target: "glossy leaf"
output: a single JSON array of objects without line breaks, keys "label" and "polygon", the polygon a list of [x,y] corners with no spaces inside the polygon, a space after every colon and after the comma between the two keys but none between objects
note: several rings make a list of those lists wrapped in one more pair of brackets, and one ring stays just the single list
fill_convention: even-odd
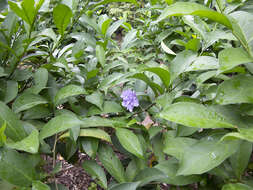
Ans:
[{"label": "glossy leaf", "polygon": [[180,102],[171,105],[161,112],[159,113],[159,117],[177,123],[190,127],[205,128],[232,128],[235,126],[228,121],[224,116],[200,104],[188,102]]},{"label": "glossy leaf", "polygon": [[5,132],[6,136],[10,138],[14,141],[22,140],[26,135],[26,133],[21,122],[18,118],[16,114],[11,111],[4,103],[0,102],[0,119],[6,122],[7,126]]},{"label": "glossy leaf", "polygon": [[45,184],[40,181],[33,181],[32,186],[32,190],[50,190],[50,187],[49,186]]},{"label": "glossy leaf", "polygon": [[[96,138],[109,142],[111,142],[111,138],[110,137],[105,131],[100,129],[95,129],[95,128],[93,129],[81,129],[79,135],[81,137],[91,137]],[[65,138],[70,136],[70,135],[69,131],[68,133],[63,134],[60,138]]]},{"label": "glossy leaf", "polygon": [[90,160],[86,160],[83,164],[82,166],[85,170],[88,173],[97,181],[100,186],[106,189],[107,187],[107,181],[105,173],[103,169],[94,161]]},{"label": "glossy leaf", "polygon": [[15,97],[16,99],[16,97],[18,93],[18,83],[15,81],[8,80],[6,84],[7,84],[6,92],[5,95],[4,102],[7,103],[11,102]]},{"label": "glossy leaf", "polygon": [[72,15],[73,17],[71,9],[67,6],[63,4],[59,4],[54,8],[53,13],[54,22],[59,31],[60,34],[63,35],[67,27],[71,21]]},{"label": "glossy leaf", "polygon": [[141,182],[129,182],[127,183],[121,183],[113,186],[108,190],[136,190],[140,183]]},{"label": "glossy leaf", "polygon": [[94,159],[96,156],[96,152],[97,154],[99,140],[95,138],[85,137],[87,138],[82,138],[81,140],[81,144],[82,148],[86,154],[87,154],[92,158]]},{"label": "glossy leaf", "polygon": [[250,190],[253,188],[249,186],[241,183],[233,183],[235,184],[230,183],[232,184],[227,184],[222,187],[222,190]]},{"label": "glossy leaf", "polygon": [[154,73],[159,76],[159,77],[167,89],[170,83],[170,72],[167,70],[163,68],[159,67],[151,67],[144,70],[147,71]]},{"label": "glossy leaf", "polygon": [[120,142],[123,147],[128,151],[136,156],[140,158],[143,158],[144,154],[142,148],[142,147],[137,136],[131,131],[127,129],[122,128],[118,128],[116,131],[116,135]]},{"label": "glossy leaf", "polygon": [[109,173],[119,182],[125,182],[125,174],[124,169],[119,159],[115,154],[110,146],[105,144],[101,144],[99,148],[98,155],[100,160],[107,171]]},{"label": "glossy leaf", "polygon": [[225,49],[219,53],[219,66],[220,64],[219,70],[220,72],[224,72],[233,68],[239,65],[247,63],[252,63],[253,61],[253,60],[245,50],[241,48],[229,48]]},{"label": "glossy leaf", "polygon": [[48,123],[44,125],[40,133],[40,139],[44,139],[51,136],[55,134],[66,130],[76,126],[80,126],[83,122],[76,117],[72,115],[64,114],[55,117],[48,122]]},{"label": "glossy leaf", "polygon": [[251,76],[236,76],[228,80],[224,81],[218,88],[217,93],[215,100],[216,103],[223,105],[229,104],[246,103],[253,103],[253,99],[251,95],[253,92],[253,77]]},{"label": "glossy leaf", "polygon": [[86,91],[81,86],[73,85],[68,85],[64,87],[59,90],[56,95],[54,99],[55,105],[57,105],[64,102],[68,97],[75,96],[83,94],[86,94]]},{"label": "glossy leaf", "polygon": [[158,22],[170,16],[174,16],[193,15],[209,18],[209,19],[222,24],[228,27],[228,28],[232,28],[231,24],[229,20],[226,16],[211,9],[202,5],[196,3],[186,2],[178,2],[171,5],[164,10],[160,16],[157,21]]},{"label": "glossy leaf", "polygon": [[34,93],[32,94],[37,94],[46,87],[48,79],[48,71],[44,68],[39,68],[34,75],[34,79],[35,85],[28,89],[27,92]]},{"label": "glossy leaf", "polygon": [[23,151],[34,154],[38,152],[39,146],[39,132],[35,129],[30,133],[31,134],[22,140],[17,142],[8,142],[7,140],[7,147],[21,151]]},{"label": "glossy leaf", "polygon": [[34,167],[31,161],[28,157],[21,154],[13,150],[7,149],[0,149],[0,177],[5,180],[11,183],[12,184],[19,186],[29,187],[32,183],[32,181],[36,179],[37,175]]},{"label": "glossy leaf", "polygon": [[95,92],[90,95],[86,96],[86,101],[87,101],[95,105],[102,110],[103,108],[104,98],[102,93],[98,91]]},{"label": "glossy leaf", "polygon": [[41,104],[45,104],[49,102],[48,101],[39,95],[27,93],[23,93],[16,99],[12,106],[12,110],[16,113],[18,113],[25,110],[29,109],[33,107]]},{"label": "glossy leaf", "polygon": [[104,67],[106,62],[105,52],[104,48],[100,45],[97,45],[96,48],[96,55],[98,60],[102,67]]},{"label": "glossy leaf", "polygon": [[[234,140],[230,141],[221,141],[223,142],[212,140],[207,140],[205,139],[199,142],[186,149],[177,172],[177,175],[182,175],[201,174],[206,172],[218,166],[219,165],[226,159],[236,152],[239,144],[239,142]],[[201,165],[197,164],[199,163],[203,163]]]}]

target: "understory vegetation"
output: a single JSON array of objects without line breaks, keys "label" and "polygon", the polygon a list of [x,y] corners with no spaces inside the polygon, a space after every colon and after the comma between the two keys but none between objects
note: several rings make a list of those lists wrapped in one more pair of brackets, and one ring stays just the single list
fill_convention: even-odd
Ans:
[{"label": "understory vegetation", "polygon": [[[91,176],[95,183],[90,189],[120,190],[157,190],[161,189],[182,190],[253,190],[253,161],[252,154],[253,132],[253,0],[85,0],[0,0],[0,190],[64,190],[68,188],[51,180],[62,169],[56,161],[57,155],[74,165],[80,153],[85,153],[89,158],[82,163],[82,169]],[[47,172],[42,168],[46,164],[43,156],[51,156],[53,171]]]}]

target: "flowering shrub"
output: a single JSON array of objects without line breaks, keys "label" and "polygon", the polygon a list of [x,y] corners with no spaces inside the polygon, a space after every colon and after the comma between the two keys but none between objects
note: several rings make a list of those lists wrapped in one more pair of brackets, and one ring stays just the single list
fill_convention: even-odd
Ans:
[{"label": "flowering shrub", "polygon": [[[253,103],[252,93],[253,89],[253,57],[252,0],[210,0],[206,1],[194,0],[187,1],[157,0],[144,1],[122,0],[81,1],[76,0],[62,1],[37,0],[7,1],[0,1],[0,180],[0,189],[33,190],[61,189],[54,176],[62,170],[56,165],[56,156],[60,155],[71,164],[75,164],[80,151],[89,158],[82,163],[82,168],[91,176],[100,188],[112,190],[169,189],[228,190],[233,189],[244,190],[253,189],[252,181]],[[45,161],[41,158],[46,155],[53,159],[52,172],[43,171]],[[107,10],[110,2],[113,8],[120,6],[120,12]]]}]

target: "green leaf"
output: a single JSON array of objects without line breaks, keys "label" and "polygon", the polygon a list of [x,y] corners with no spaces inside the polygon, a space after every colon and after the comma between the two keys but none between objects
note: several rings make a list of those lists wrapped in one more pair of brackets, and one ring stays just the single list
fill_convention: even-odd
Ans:
[{"label": "green leaf", "polygon": [[181,137],[176,137],[176,138],[171,136],[170,134],[166,133],[165,132],[163,142],[164,146],[163,151],[167,154],[173,156],[179,160],[183,160],[182,159],[186,148],[195,144],[196,142],[197,144],[197,140],[191,138]]},{"label": "green leaf", "polygon": [[164,10],[156,22],[159,22],[164,19],[170,16],[175,16],[192,15],[209,18],[209,19],[224,25],[231,29],[233,27],[232,26],[228,18],[224,15],[215,11],[200,4],[188,2],[178,2],[171,5]]},{"label": "green leaf", "polygon": [[136,190],[140,183],[141,182],[128,182],[130,183],[125,183],[117,184],[111,187],[109,190]]},{"label": "green leaf", "polygon": [[83,117],[85,118],[81,119],[83,123],[82,122],[81,128],[94,127],[113,127],[111,128],[120,127],[127,127],[127,122],[116,120],[108,119],[100,117],[94,116],[92,117],[88,117],[90,118]]},{"label": "green leaf", "polygon": [[241,183],[237,183],[233,184],[227,184],[222,187],[222,190],[252,190],[252,187],[249,186]]},{"label": "green leaf", "polygon": [[218,59],[214,57],[208,56],[200,56],[196,58],[191,65],[187,68],[186,67],[186,71],[198,71],[205,70],[218,69],[219,66]]},{"label": "green leaf", "polygon": [[124,19],[120,19],[122,20],[119,20],[115,22],[107,29],[106,36],[111,37],[114,32],[126,21]]},{"label": "green leaf", "polygon": [[118,128],[117,130],[116,128],[116,136],[118,137],[119,141],[124,148],[131,153],[140,158],[144,158],[144,154],[142,148],[142,147],[137,136],[131,131],[127,129],[122,128]]},{"label": "green leaf", "polygon": [[159,76],[159,77],[167,89],[169,87],[170,83],[170,72],[167,70],[163,68],[159,67],[151,67],[143,70],[148,71],[154,73]]},{"label": "green leaf", "polygon": [[95,177],[95,179],[100,186],[106,189],[107,187],[107,181],[105,173],[103,169],[94,161],[90,160],[85,160],[87,161],[84,161],[82,166],[88,174],[90,174],[94,179]]},{"label": "green leaf", "polygon": [[137,5],[138,4],[136,0],[102,0],[102,1],[94,5],[95,7],[98,6],[110,3],[115,2],[124,2],[133,3]]},{"label": "green leaf", "polygon": [[145,74],[141,73],[137,73],[133,75],[128,78],[135,78],[143,81],[152,89],[156,96],[158,95],[157,89],[161,94],[162,94],[164,90],[163,89],[161,86],[151,81]]},{"label": "green leaf", "polygon": [[[111,143],[111,140],[110,135],[103,130],[99,129],[81,129],[79,135],[81,137],[91,137],[100,139]],[[62,138],[70,137],[70,133],[68,132],[64,134],[59,137]]]},{"label": "green leaf", "polygon": [[6,122],[4,122],[0,129],[0,147],[4,146],[6,142],[6,138],[7,140],[5,133],[6,126]]},{"label": "green leaf", "polygon": [[40,133],[40,138],[41,140],[51,136],[55,134],[66,130],[76,126],[80,126],[83,122],[76,117],[72,115],[66,114],[61,115],[57,116],[52,119],[46,124],[43,127]]},{"label": "green leaf", "polygon": [[253,77],[251,76],[239,75],[241,76],[236,76],[229,80],[224,81],[223,83],[219,85],[216,96],[215,101],[217,103],[223,105],[229,104],[246,103],[253,103],[253,98],[251,94],[253,93]]},{"label": "green leaf", "polygon": [[36,106],[24,112],[23,119],[28,120],[35,119],[39,119],[47,117],[51,115],[52,115],[52,113],[48,107],[45,106],[47,105],[40,105]]},{"label": "green leaf", "polygon": [[136,40],[137,30],[135,29],[133,29],[129,31],[125,36],[121,45],[121,49],[123,50],[130,47],[132,43]]},{"label": "green leaf", "polygon": [[171,49],[167,47],[165,43],[162,41],[161,44],[162,49],[168,54],[175,55],[176,55]]},{"label": "green leaf", "polygon": [[196,59],[197,55],[198,54],[191,52],[193,51],[183,51],[178,54],[177,55],[173,60],[170,65],[171,78],[171,82],[173,82],[178,76],[184,72],[186,72],[188,68],[195,59]]},{"label": "green leaf", "polygon": [[56,95],[54,99],[55,106],[56,105],[58,105],[64,102],[68,97],[80,95],[82,94],[86,94],[86,91],[81,86],[73,85],[68,85],[64,87],[59,90]]},{"label": "green leaf", "polygon": [[7,82],[7,86],[5,94],[4,102],[7,103],[11,102],[17,95],[18,93],[18,83],[15,81],[8,80]]},{"label": "green leaf", "polygon": [[33,107],[41,104],[45,104],[49,102],[48,101],[39,95],[27,93],[23,93],[16,99],[12,105],[12,110],[16,113],[18,113],[25,110],[29,109]]},{"label": "green leaf", "polygon": [[100,45],[97,45],[96,48],[96,56],[98,60],[102,67],[104,67],[106,62],[105,52],[104,48]]},{"label": "green leaf", "polygon": [[102,93],[98,91],[97,91],[95,92],[94,92],[90,95],[86,96],[86,101],[91,103],[95,105],[99,108],[101,109],[99,110],[103,110],[103,108],[104,98]]},{"label": "green leaf", "polygon": [[91,138],[87,137],[89,138],[85,137],[87,138],[83,138],[82,137],[81,142],[82,147],[86,154],[88,154],[91,158],[95,159],[98,148],[98,146],[99,140],[95,138]]},{"label": "green leaf", "polygon": [[7,106],[2,102],[0,100],[0,119],[6,122],[7,126],[5,132],[6,136],[10,138],[14,141],[22,140],[22,139],[26,137],[26,133],[23,127],[21,122],[18,118],[16,114],[11,111],[8,106]]},{"label": "green leaf", "polygon": [[29,93],[37,94],[46,87],[48,80],[48,71],[44,68],[40,68],[35,72],[34,77],[34,79],[35,85],[28,89],[26,92],[31,92]]},{"label": "green leaf", "polygon": [[50,190],[50,187],[49,186],[45,184],[40,181],[33,181],[32,186],[32,190]]},{"label": "green leaf", "polygon": [[189,102],[180,102],[171,105],[164,110],[158,114],[161,118],[177,123],[190,127],[205,128],[234,128],[235,126],[228,121],[224,116],[200,104]]},{"label": "green leaf", "polygon": [[100,144],[99,151],[98,150],[99,159],[102,163],[105,168],[108,172],[112,176],[119,182],[125,182],[125,174],[124,169],[120,161],[109,145],[104,144]]},{"label": "green leaf", "polygon": [[142,170],[138,173],[138,174],[135,179],[135,181],[139,181],[141,182],[139,186],[143,186],[153,181],[158,181],[162,179],[167,178],[168,176],[158,169],[156,168],[146,168]]},{"label": "green leaf", "polygon": [[17,142],[8,142],[6,143],[7,147],[21,151],[23,151],[34,154],[38,152],[39,146],[39,132],[35,129],[30,133],[31,134],[22,140]]},{"label": "green leaf", "polygon": [[201,180],[201,177],[196,175],[182,176],[176,176],[177,171],[179,166],[178,161],[177,161],[174,159],[168,159],[170,160],[166,160],[161,162],[154,167],[165,173],[168,177],[160,180],[158,181],[165,183],[173,185],[179,185],[181,186],[190,184],[195,183]]},{"label": "green leaf", "polygon": [[241,179],[241,175],[243,174],[245,169],[247,168],[250,158],[252,150],[252,142],[242,141],[236,153],[231,156],[229,160],[233,169],[233,170],[235,174],[238,179]]},{"label": "green leaf", "polygon": [[109,27],[111,22],[112,22],[112,19],[108,19],[106,20],[102,23],[101,30],[102,34],[105,36],[107,32],[108,28]]},{"label": "green leaf", "polygon": [[206,172],[218,166],[219,165],[226,159],[236,152],[239,144],[239,141],[234,140],[230,141],[219,141],[213,140],[212,141],[213,137],[209,137],[209,138],[201,140],[200,141],[185,149],[185,151],[178,170],[176,175],[182,175],[201,174]]},{"label": "green leaf", "polygon": [[14,185],[25,187],[29,187],[32,183],[33,180],[37,178],[37,175],[34,167],[30,158],[20,153],[19,153],[14,150],[6,149],[0,149],[0,178],[4,179],[5,180]]},{"label": "green leaf", "polygon": [[59,31],[60,35],[62,35],[63,36],[65,31],[67,27],[71,21],[72,15],[73,17],[71,9],[67,6],[63,4],[58,4],[53,10],[53,16],[54,22]]},{"label": "green leaf", "polygon": [[247,63],[252,63],[253,61],[253,60],[246,51],[242,48],[228,48],[221,51],[220,51],[218,56],[219,58],[219,66],[220,64],[219,71],[220,73],[223,72],[227,71],[239,65]]},{"label": "green leaf", "polygon": [[237,37],[245,49],[251,56],[253,59],[253,42],[252,44],[253,36],[253,32],[252,27],[249,27],[251,24],[253,20],[253,14],[249,13],[250,12],[236,11],[229,15],[229,16],[233,17],[229,20],[231,20],[232,26],[232,30],[233,34]]}]

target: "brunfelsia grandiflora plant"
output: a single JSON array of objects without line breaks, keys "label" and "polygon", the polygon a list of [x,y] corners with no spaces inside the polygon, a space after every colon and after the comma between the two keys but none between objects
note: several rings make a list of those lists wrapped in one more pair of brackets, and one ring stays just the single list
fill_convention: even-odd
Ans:
[{"label": "brunfelsia grandiflora plant", "polygon": [[[0,4],[0,177],[0,189],[38,190],[65,189],[57,183],[50,184],[48,178],[54,178],[56,173],[62,169],[54,162],[58,153],[68,162],[74,164],[79,153],[83,152],[91,158],[83,162],[83,168],[101,188],[115,190],[162,189],[161,183],[167,189],[246,190],[253,189],[252,166],[253,116],[253,3],[249,0],[209,0],[205,1],[161,0],[140,1],[130,0],[104,0],[100,1],[84,0],[57,1],[39,0],[8,1],[2,0]],[[53,159],[53,172],[45,173],[41,155],[50,155]]]}]

